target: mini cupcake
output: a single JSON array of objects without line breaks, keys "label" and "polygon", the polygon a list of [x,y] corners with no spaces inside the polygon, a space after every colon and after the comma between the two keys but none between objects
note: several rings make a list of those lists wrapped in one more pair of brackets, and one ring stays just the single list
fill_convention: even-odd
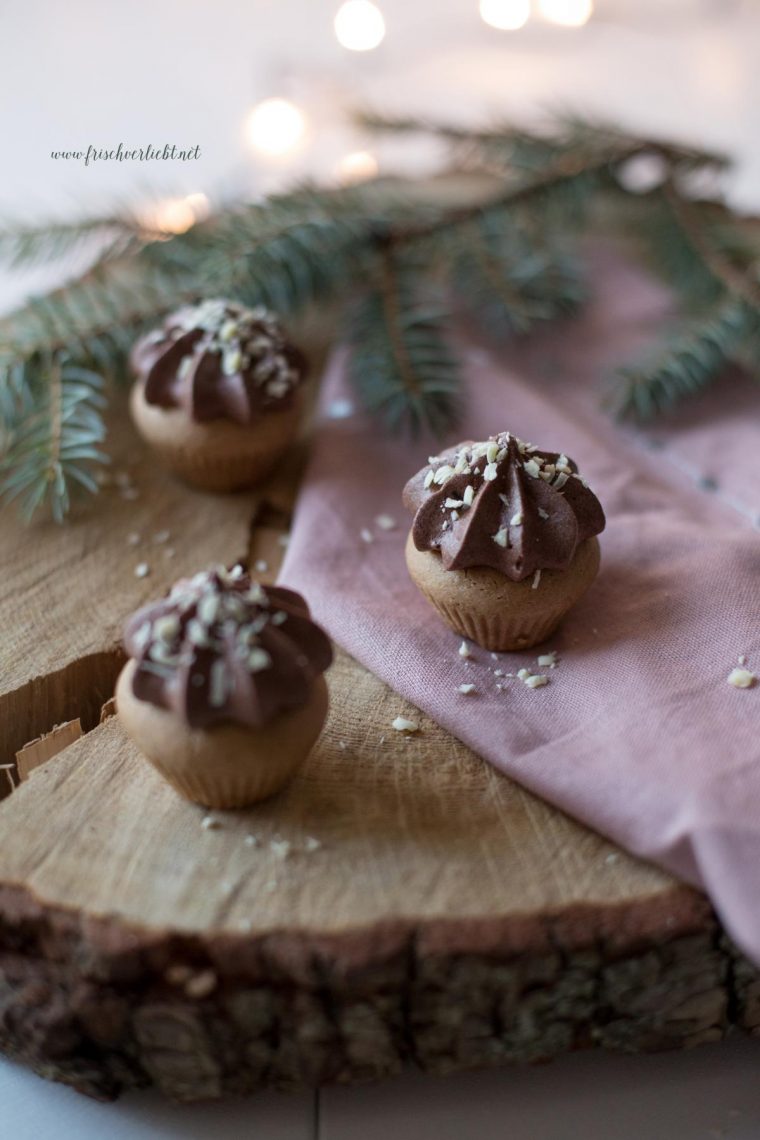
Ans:
[{"label": "mini cupcake", "polygon": [[412,579],[453,630],[492,651],[526,649],[549,637],[571,606],[585,593],[598,572],[600,554],[596,537],[606,526],[602,506],[568,456],[544,451],[505,432],[482,442],[467,441],[434,458],[405,485],[404,505],[415,514],[406,547],[406,560]]},{"label": "mini cupcake", "polygon": [[273,794],[288,781],[313,747],[326,717],[329,695],[323,674],[333,660],[330,642],[324,631],[311,620],[307,604],[297,592],[254,582],[239,566],[228,572],[222,566],[178,581],[165,599],[138,610],[126,625],[124,645],[130,657],[117,682],[116,703],[124,727],[148,760],[185,798],[211,808],[240,808]]},{"label": "mini cupcake", "polygon": [[297,434],[301,409],[300,386],[305,374],[305,359],[286,339],[274,314],[263,308],[248,309],[232,302],[214,299],[180,310],[166,319],[162,327],[141,338],[133,348],[129,361],[136,378],[131,397],[131,411],[136,427],[168,468],[190,484],[209,491],[231,491],[254,485],[266,476]]}]

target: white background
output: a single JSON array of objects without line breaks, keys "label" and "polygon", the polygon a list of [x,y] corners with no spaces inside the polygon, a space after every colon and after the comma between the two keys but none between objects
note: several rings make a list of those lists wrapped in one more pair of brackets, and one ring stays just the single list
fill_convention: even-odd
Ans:
[{"label": "white background", "polygon": [[[360,55],[341,50],[332,33],[333,2],[313,0],[0,0],[0,217],[31,220],[52,214],[62,217],[153,197],[204,192],[213,199],[271,189],[307,172],[330,179],[344,154],[371,145],[383,169],[426,170],[438,159],[435,149],[413,143],[368,142],[347,123],[344,111],[352,102],[464,121],[499,115],[535,116],[545,106],[592,111],[642,130],[673,134],[733,151],[741,161],[729,187],[734,201],[756,210],[760,203],[760,10],[753,0],[597,0],[597,17],[583,29],[566,30],[534,22],[518,33],[496,33],[479,21],[476,0],[379,0],[387,21],[387,39],[376,52]],[[140,1140],[144,1138],[338,1140],[476,1140],[711,1140],[760,1140],[760,1045],[736,1038],[689,1054],[634,1058],[593,1055],[569,1057],[539,1068],[449,1077],[444,1081],[412,1076],[371,1088],[344,1089],[293,1097],[265,1096],[230,1104],[177,1109],[152,1094],[129,1095],[113,1107],[96,1104],[0,1061],[0,1137],[16,1140]],[[301,105],[310,124],[302,146],[283,160],[262,159],[247,145],[243,122],[253,103],[271,95],[286,96]],[[51,162],[50,150],[115,145],[201,145],[201,160],[181,167]],[[8,306],[50,276],[42,271],[15,278],[0,275],[0,306]]]}]

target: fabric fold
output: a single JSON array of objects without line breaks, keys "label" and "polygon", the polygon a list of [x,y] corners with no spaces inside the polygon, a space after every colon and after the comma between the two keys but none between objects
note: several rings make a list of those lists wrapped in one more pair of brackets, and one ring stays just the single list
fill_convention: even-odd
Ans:
[{"label": "fabric fold", "polygon": [[[476,647],[467,661],[458,654],[459,641],[415,589],[405,570],[403,546],[412,519],[400,504],[403,485],[443,443],[390,437],[352,404],[341,351],[335,355],[323,384],[318,428],[280,581],[306,594],[313,613],[340,646],[491,763],[541,796],[627,848],[706,890],[728,930],[748,955],[760,963],[760,686],[739,691],[725,682],[740,655],[760,674],[760,537],[759,420],[748,418],[749,383],[731,376],[732,398],[718,388],[678,421],[643,432],[618,426],[598,404],[603,377],[613,363],[624,363],[658,333],[671,303],[667,292],[606,250],[594,258],[595,299],[582,318],[552,332],[551,340],[506,346],[497,352],[466,348],[466,420],[445,445],[506,430],[573,458],[601,500],[607,516],[599,578],[546,645],[529,651],[493,655]],[[560,655],[548,685],[534,690],[505,675],[526,666],[540,673],[535,657],[550,648]],[[376,522],[379,515],[397,520],[392,530]],[[459,694],[461,683],[475,683],[475,693]]]}]

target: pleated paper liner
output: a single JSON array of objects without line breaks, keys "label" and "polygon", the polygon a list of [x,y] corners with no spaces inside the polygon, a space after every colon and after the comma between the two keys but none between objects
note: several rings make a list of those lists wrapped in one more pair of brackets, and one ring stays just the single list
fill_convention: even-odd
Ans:
[{"label": "pleated paper liner", "polygon": [[241,764],[237,772],[223,772],[207,762],[189,762],[186,768],[179,769],[177,765],[164,766],[159,759],[148,757],[149,761],[164,779],[184,798],[205,807],[215,809],[230,809],[241,808],[269,797],[282,788],[302,762],[299,756],[290,768],[283,764],[282,759],[273,757],[271,766],[253,758],[249,767]]},{"label": "pleated paper liner", "polygon": [[268,448],[260,443],[257,451],[244,449],[237,453],[228,447],[222,448],[215,446],[204,447],[194,443],[186,447],[176,446],[162,442],[155,447],[163,464],[187,483],[204,490],[215,492],[226,492],[249,487],[261,481],[273,468],[281,453],[281,447]]},{"label": "pleated paper liner", "polygon": [[428,599],[446,621],[457,633],[490,651],[511,651],[527,649],[547,639],[555,630],[567,612],[567,605],[552,608],[538,615],[534,612],[527,618],[501,611],[485,616],[456,605],[441,603],[430,593],[423,591]]}]

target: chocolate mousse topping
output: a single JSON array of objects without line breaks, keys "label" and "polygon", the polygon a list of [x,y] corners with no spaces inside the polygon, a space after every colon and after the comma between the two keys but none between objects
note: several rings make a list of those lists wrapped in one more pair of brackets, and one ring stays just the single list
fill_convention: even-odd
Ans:
[{"label": "chocolate mousse topping", "polygon": [[411,535],[417,550],[439,551],[445,568],[451,570],[490,566],[516,582],[531,576],[538,570],[567,568],[580,542],[604,530],[605,519],[602,507],[573,462],[567,455],[544,451],[504,431],[484,442],[466,441],[434,458],[406,484],[403,495],[405,506],[415,512]]},{"label": "chocolate mousse topping", "polygon": [[179,714],[191,727],[206,727],[226,721],[257,728],[286,710],[302,706],[309,700],[314,679],[328,668],[332,660],[331,644],[325,632],[311,620],[307,604],[299,593],[277,586],[261,586],[238,565],[231,570],[218,567],[178,581],[165,599],[139,609],[126,624],[124,643],[127,651],[136,663],[132,689],[137,698]]},{"label": "chocolate mousse topping", "polygon": [[282,410],[292,406],[293,394],[305,375],[305,359],[295,347],[288,343],[275,315],[262,307],[249,309],[230,301],[211,299],[178,311],[167,318],[161,327],[141,338],[132,349],[130,364],[137,378],[143,382],[146,403],[166,408],[183,408],[197,422],[226,419],[242,424],[253,423],[263,412]]}]

